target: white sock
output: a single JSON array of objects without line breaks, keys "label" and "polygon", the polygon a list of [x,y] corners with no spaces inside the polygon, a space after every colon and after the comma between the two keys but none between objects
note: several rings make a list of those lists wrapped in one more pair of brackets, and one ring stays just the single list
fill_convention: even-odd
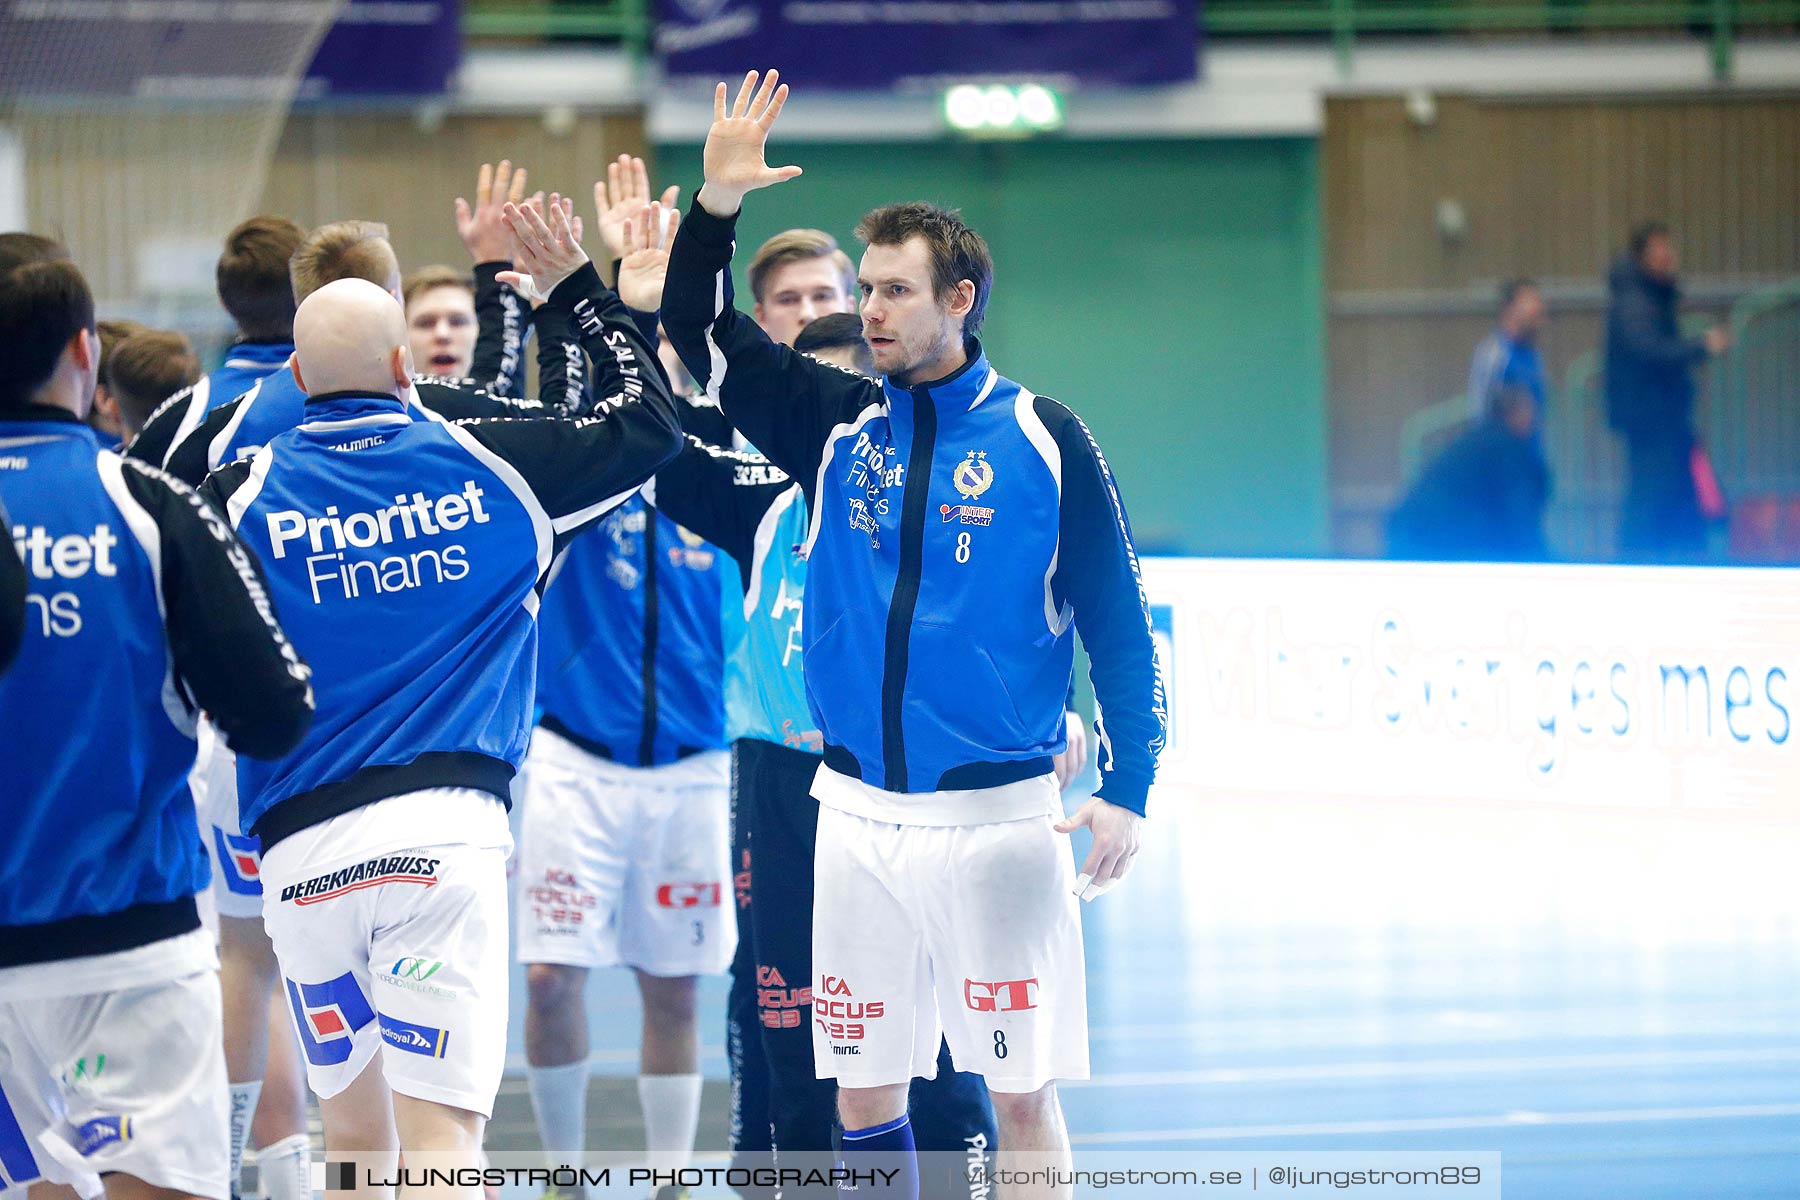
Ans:
[{"label": "white sock", "polygon": [[703,1078],[698,1074],[678,1075],[640,1075],[637,1082],[645,1127],[648,1166],[654,1170],[676,1170],[686,1166],[691,1155],[697,1130]]},{"label": "white sock", "polygon": [[230,1103],[229,1124],[229,1186],[234,1197],[238,1194],[239,1178],[245,1146],[263,1085],[261,1079],[247,1082],[229,1084]]},{"label": "white sock", "polygon": [[553,1166],[561,1162],[560,1156],[581,1154],[585,1149],[585,1120],[589,1068],[585,1060],[557,1067],[529,1066],[527,1071],[529,1090],[541,1143]]},{"label": "white sock", "polygon": [[311,1181],[311,1144],[308,1136],[303,1133],[289,1136],[258,1150],[257,1159],[262,1194],[265,1200],[309,1200],[313,1196]]}]

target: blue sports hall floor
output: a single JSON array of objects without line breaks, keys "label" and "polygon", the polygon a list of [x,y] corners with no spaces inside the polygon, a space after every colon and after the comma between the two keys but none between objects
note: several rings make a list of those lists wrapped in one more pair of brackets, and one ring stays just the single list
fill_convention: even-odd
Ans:
[{"label": "blue sports hall floor", "polygon": [[[1221,798],[1165,787],[1154,796],[1144,853],[1128,882],[1085,908],[1093,1078],[1062,1091],[1072,1138],[1080,1149],[1252,1151],[1499,1151],[1507,1200],[1749,1200],[1800,1196],[1800,827],[1623,809]],[[590,986],[595,1076],[590,1149],[626,1149],[638,1134],[634,1084],[637,1000],[625,972],[599,972]],[[521,1072],[510,1072],[489,1145],[520,1150],[536,1144]],[[722,1082],[723,981],[708,981],[702,1005],[707,1079]],[[708,1086],[701,1144],[723,1142],[723,1082]],[[522,1070],[522,989],[514,981],[513,1066]]]}]

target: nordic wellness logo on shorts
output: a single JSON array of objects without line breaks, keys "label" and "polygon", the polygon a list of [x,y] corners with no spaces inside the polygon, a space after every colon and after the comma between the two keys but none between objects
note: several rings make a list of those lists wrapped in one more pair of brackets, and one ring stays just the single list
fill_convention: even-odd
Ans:
[{"label": "nordic wellness logo on shorts", "polygon": [[402,989],[444,998],[454,997],[455,989],[444,985],[440,973],[445,965],[444,960],[420,956],[404,956],[376,971],[373,977],[383,983]]}]

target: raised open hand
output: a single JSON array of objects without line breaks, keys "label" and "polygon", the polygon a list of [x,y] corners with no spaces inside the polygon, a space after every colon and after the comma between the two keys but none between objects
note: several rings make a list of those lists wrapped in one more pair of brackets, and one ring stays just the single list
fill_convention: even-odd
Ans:
[{"label": "raised open hand", "polygon": [[[524,201],[523,207],[531,208],[541,216],[545,213],[546,193],[540,189]],[[584,240],[583,225],[583,218],[578,213],[571,216],[571,223],[574,241],[580,242]],[[509,246],[511,236],[509,232]],[[572,205],[572,199],[568,202]]]},{"label": "raised open hand", "polygon": [[626,251],[619,264],[617,287],[618,295],[627,306],[642,312],[658,312],[660,308],[665,285],[670,252],[679,223],[679,211],[657,202],[642,207],[637,215],[626,218],[624,238]]},{"label": "raised open hand", "polygon": [[474,208],[462,196],[455,199],[455,215],[458,232],[476,263],[506,260],[510,255],[511,237],[501,216],[502,206],[507,203],[518,205],[524,200],[527,174],[524,168],[514,171],[509,160],[502,160],[497,168],[485,163],[479,169]]},{"label": "raised open hand", "polygon": [[736,213],[746,193],[798,177],[803,171],[797,166],[769,167],[765,160],[765,144],[769,131],[789,96],[788,86],[778,85],[779,73],[771,70],[757,89],[758,72],[752,70],[746,76],[728,116],[726,108],[727,84],[719,83],[715,91],[715,116],[703,149],[704,185],[697,198],[706,211],[723,218]]},{"label": "raised open hand", "polygon": [[[625,227],[628,220],[637,215],[650,200],[650,187],[647,169],[642,159],[632,155],[621,155],[607,165],[607,179],[594,183],[594,197],[599,232],[611,258],[622,259],[628,251],[625,242]],[[662,194],[660,201],[664,208],[675,208],[681,188],[672,184]]]},{"label": "raised open hand", "polygon": [[514,270],[499,273],[498,278],[529,296],[548,297],[555,287],[590,260],[580,244],[573,214],[573,200],[551,193],[542,216],[534,208],[509,202],[504,205],[502,212],[506,226],[511,233]]}]

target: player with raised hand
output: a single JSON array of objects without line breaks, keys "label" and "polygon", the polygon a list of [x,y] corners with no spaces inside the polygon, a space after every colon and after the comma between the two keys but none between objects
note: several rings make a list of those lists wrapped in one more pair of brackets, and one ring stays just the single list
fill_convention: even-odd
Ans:
[{"label": "player with raised hand", "polygon": [[[916,202],[877,208],[860,222],[862,322],[879,380],[865,380],[775,344],[733,307],[730,268],[736,215],[747,193],[799,177],[800,167],[767,165],[764,143],[789,94],[775,74],[749,73],[730,108],[721,83],[703,158],[706,178],[672,251],[662,320],[690,370],[741,433],[805,488],[811,512],[804,617],[807,698],[825,745],[812,793],[821,805],[815,872],[814,1040],[817,1071],[837,1078],[846,1152],[912,1152],[905,1084],[932,1070],[941,1029],[959,1067],[985,1076],[998,1118],[1002,1153],[1069,1155],[1055,1081],[1088,1076],[1085,986],[1076,890],[1104,889],[1125,875],[1134,856],[1164,727],[1162,694],[1129,525],[1113,477],[1086,427],[1068,408],[998,374],[978,341],[993,269],[985,242],[953,212]],[[1077,628],[1087,649],[1099,707],[1099,794],[1063,822],[1052,757],[1065,746],[1064,711]],[[1064,833],[1085,825],[1095,836],[1078,885]]]},{"label": "player with raised hand", "polygon": [[[723,742],[721,555],[636,496],[571,545],[560,561],[541,608],[542,648],[537,703],[542,712],[522,773],[517,946],[529,986],[525,1030],[528,1081],[541,1144],[557,1156],[584,1151],[589,1042],[584,988],[593,969],[631,967],[643,1001],[638,1088],[651,1169],[670,1172],[685,1166],[693,1147],[701,1096],[697,1002],[698,976],[721,973],[731,958],[734,931],[727,826],[728,761]],[[644,302],[645,253],[618,246],[639,270],[620,273],[621,299],[633,309]]]},{"label": "player with raised hand", "polygon": [[537,611],[552,563],[570,539],[625,501],[680,444],[670,400],[627,311],[602,284],[573,235],[568,206],[552,195],[545,217],[507,202],[503,213],[520,244],[513,262],[548,292],[547,307],[563,310],[597,364],[596,415],[580,419],[438,421],[415,414],[404,320],[393,296],[365,279],[338,279],[312,292],[296,314],[296,380],[307,396],[305,421],[207,479],[206,491],[269,566],[272,596],[292,617],[296,644],[316,647],[321,710],[308,739],[275,764],[238,764],[243,820],[262,843],[266,917],[325,1122],[328,1148],[387,1159],[404,1149],[410,1165],[473,1166],[503,1067],[506,1023],[506,805],[530,726],[537,665]]},{"label": "player with raised hand", "polygon": [[[808,793],[824,747],[806,705],[801,651],[806,562],[800,551],[809,524],[807,503],[800,486],[761,455],[731,450],[701,436],[690,436],[681,454],[658,473],[653,492],[656,508],[725,551],[738,565],[743,598],[730,623],[740,633],[726,663],[726,719],[733,757],[733,805],[740,842],[753,839],[755,870],[773,882],[741,907],[745,870],[738,864],[740,974],[749,993],[748,1014],[729,1027],[732,1038],[751,1042],[733,1057],[743,1080],[754,1081],[760,1054],[768,1069],[768,1124],[778,1165],[804,1167],[831,1150],[836,1113],[836,1081],[816,1078],[812,1041],[813,864],[820,806]],[[912,1081],[909,1106],[920,1150],[947,1152],[942,1171],[921,1173],[922,1195],[934,1200],[973,1196],[981,1185],[968,1177],[969,1153],[988,1154],[997,1143],[993,1112],[980,1077],[953,1070],[947,1047],[939,1051],[937,1078]],[[668,257],[659,204],[631,221],[617,285],[627,303],[646,310],[661,307]],[[857,317],[841,312],[823,315],[799,328],[795,347],[851,371],[868,372],[868,352]],[[748,1144],[749,1128],[739,1131],[741,1153],[770,1149]]]},{"label": "player with raised hand", "polygon": [[[478,385],[496,396],[521,396],[524,384],[524,345],[530,329],[519,295],[497,276],[511,268],[511,236],[501,212],[505,204],[525,205],[528,171],[503,159],[497,167],[483,162],[479,170],[473,206],[461,196],[455,199],[456,228],[474,263],[473,298],[477,335],[468,360],[451,365],[463,369],[433,370],[433,374],[471,377]],[[409,324],[415,315],[408,304]]]}]

